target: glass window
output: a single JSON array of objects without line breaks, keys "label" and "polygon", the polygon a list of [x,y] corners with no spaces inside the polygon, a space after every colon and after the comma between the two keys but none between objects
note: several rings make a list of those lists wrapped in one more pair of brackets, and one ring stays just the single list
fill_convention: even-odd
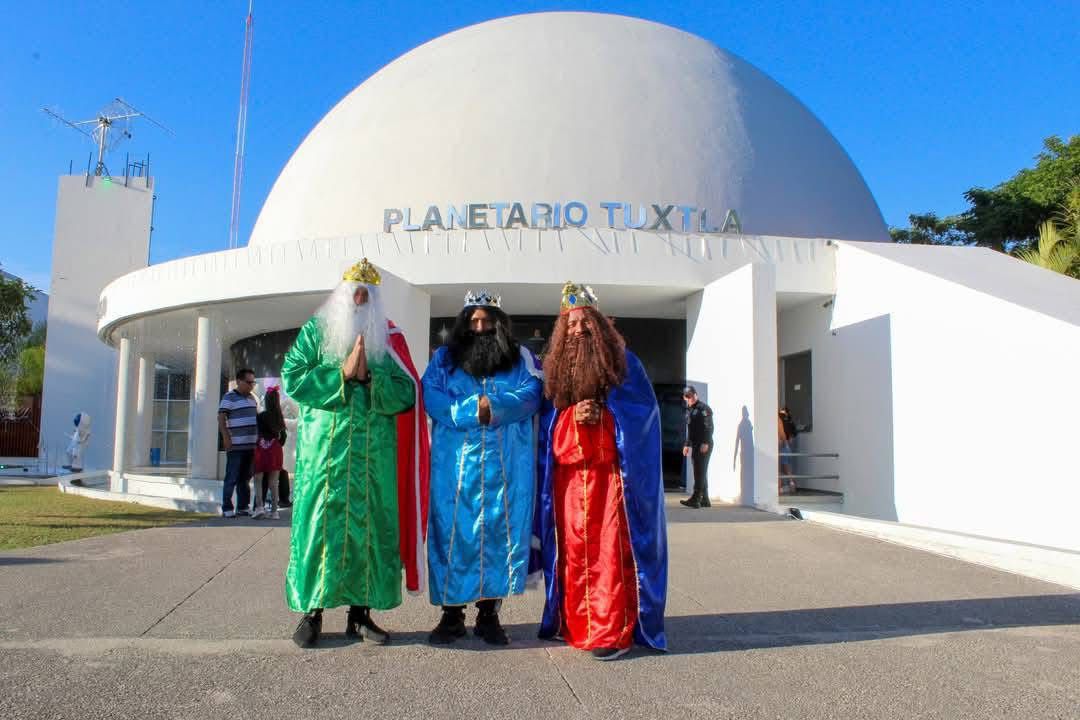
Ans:
[{"label": "glass window", "polygon": [[187,401],[170,401],[168,404],[168,426],[167,428],[170,432],[175,431],[187,431],[188,427],[189,407],[190,403]]},{"label": "glass window", "polygon": [[172,463],[184,463],[187,459],[187,432],[171,432],[167,434],[165,453],[165,461]]},{"label": "glass window", "polygon": [[163,371],[158,371],[155,373],[154,384],[154,398],[163,400],[168,398],[168,374]]},{"label": "glass window", "polygon": [[190,376],[186,374],[173,374],[169,376],[169,393],[170,399],[176,400],[177,399],[186,400],[190,399]]},{"label": "glass window", "polygon": [[157,430],[164,430],[166,426],[167,411],[169,403],[164,400],[155,400],[153,404],[153,408],[152,429]]}]

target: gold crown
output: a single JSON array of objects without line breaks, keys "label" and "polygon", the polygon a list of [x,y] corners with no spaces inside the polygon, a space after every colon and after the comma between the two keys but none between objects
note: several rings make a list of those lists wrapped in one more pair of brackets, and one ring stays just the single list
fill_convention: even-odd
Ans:
[{"label": "gold crown", "polygon": [[379,272],[375,266],[368,261],[366,257],[351,267],[342,276],[342,281],[352,282],[356,282],[364,284],[378,286],[381,282],[381,277]]},{"label": "gold crown", "polygon": [[598,305],[598,299],[591,287],[574,283],[571,281],[567,281],[564,286],[562,292],[561,311],[565,313],[576,308],[591,307],[596,308]]}]

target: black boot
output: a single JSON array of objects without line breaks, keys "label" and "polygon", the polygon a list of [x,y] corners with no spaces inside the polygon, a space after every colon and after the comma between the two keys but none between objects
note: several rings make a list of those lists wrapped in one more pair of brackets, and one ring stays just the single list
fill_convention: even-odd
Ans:
[{"label": "black boot", "polygon": [[509,645],[509,638],[501,625],[498,614],[498,600],[482,600],[477,603],[478,611],[474,634],[482,639],[487,643],[493,645]]},{"label": "black boot", "polygon": [[696,493],[695,493],[688,498],[680,500],[680,504],[690,508],[697,509],[702,507],[700,496]]},{"label": "black boot", "polygon": [[707,508],[711,507],[709,496],[707,490],[702,492],[699,498],[699,506],[702,508]]},{"label": "black boot", "polygon": [[464,606],[443,606],[443,613],[439,622],[429,635],[429,644],[450,644],[467,633],[464,621]]},{"label": "black boot", "polygon": [[366,639],[384,646],[390,642],[390,635],[373,621],[370,615],[370,608],[365,606],[354,606],[349,607],[346,622],[346,637],[362,640]]},{"label": "black boot", "polygon": [[322,609],[315,609],[305,614],[299,623],[293,635],[293,641],[299,646],[303,648],[310,648],[317,645],[321,633],[322,623]]}]

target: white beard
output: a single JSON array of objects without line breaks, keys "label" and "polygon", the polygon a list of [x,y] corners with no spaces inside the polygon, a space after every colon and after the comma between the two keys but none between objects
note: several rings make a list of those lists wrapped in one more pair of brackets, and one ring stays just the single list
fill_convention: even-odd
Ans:
[{"label": "white beard", "polygon": [[386,352],[388,331],[387,322],[378,293],[378,287],[367,286],[369,300],[365,305],[355,306],[354,295],[360,283],[342,282],[334,290],[324,303],[316,312],[323,338],[322,351],[324,358],[333,361],[343,361],[351,351],[358,335],[363,335],[365,342],[365,349],[369,362],[381,359]]}]

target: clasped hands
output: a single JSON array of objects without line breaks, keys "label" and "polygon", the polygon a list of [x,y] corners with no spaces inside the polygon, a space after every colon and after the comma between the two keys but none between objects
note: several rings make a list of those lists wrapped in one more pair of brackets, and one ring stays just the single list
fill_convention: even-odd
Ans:
[{"label": "clasped hands", "polygon": [[600,421],[602,412],[602,406],[600,402],[591,399],[578,402],[574,407],[574,416],[575,422],[588,425],[596,424]]},{"label": "clasped hands", "polygon": [[351,351],[343,363],[342,368],[343,376],[346,381],[353,380],[362,382],[368,379],[368,373],[369,375],[364,339],[362,335],[358,335]]},{"label": "clasped hands", "polygon": [[492,411],[488,395],[480,395],[477,405],[478,411],[477,409],[478,420],[481,425],[488,425],[491,423],[492,415]]}]

